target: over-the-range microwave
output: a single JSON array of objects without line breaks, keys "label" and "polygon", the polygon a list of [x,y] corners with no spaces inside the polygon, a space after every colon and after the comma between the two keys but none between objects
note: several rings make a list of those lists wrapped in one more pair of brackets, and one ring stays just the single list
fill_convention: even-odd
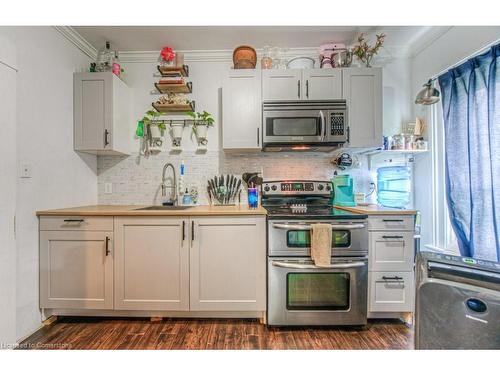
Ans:
[{"label": "over-the-range microwave", "polygon": [[330,100],[326,101],[263,101],[263,151],[329,151],[342,146],[349,141],[349,129],[347,125],[347,108],[345,100]]}]

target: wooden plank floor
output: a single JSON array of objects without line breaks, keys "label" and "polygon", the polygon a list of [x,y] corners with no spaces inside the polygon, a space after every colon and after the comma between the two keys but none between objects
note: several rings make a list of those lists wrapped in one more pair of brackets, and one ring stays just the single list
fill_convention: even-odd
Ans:
[{"label": "wooden plank floor", "polygon": [[233,319],[166,319],[156,322],[144,319],[90,318],[61,318],[55,324],[41,329],[20,344],[20,349],[413,349],[413,330],[397,320],[372,321],[364,328],[352,327],[284,328],[266,327],[255,320]]}]

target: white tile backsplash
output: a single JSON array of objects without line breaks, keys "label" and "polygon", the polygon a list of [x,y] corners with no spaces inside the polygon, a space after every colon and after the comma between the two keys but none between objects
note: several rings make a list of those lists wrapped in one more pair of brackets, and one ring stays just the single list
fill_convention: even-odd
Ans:
[{"label": "white tile backsplash", "polygon": [[[245,172],[262,172],[265,180],[280,179],[314,179],[327,180],[332,177],[335,169],[331,162],[334,154],[304,153],[281,153],[229,154],[217,151],[209,151],[203,154],[199,154],[195,152],[183,152],[179,154],[170,154],[165,152],[152,156],[147,159],[140,157],[137,153],[127,157],[115,156],[99,156],[98,161],[98,204],[161,204],[160,184],[163,165],[168,162],[176,166],[176,172],[178,177],[180,162],[184,160],[186,171],[184,186],[197,186],[200,193],[199,203],[208,204],[206,189],[208,179],[221,174],[233,174],[239,177]],[[354,179],[355,191],[368,192],[371,180],[367,167],[365,158],[360,157],[361,167],[339,172],[340,174],[349,173]],[[104,187],[106,183],[112,183],[112,194],[106,194]],[[247,198],[243,194],[242,203]]]}]

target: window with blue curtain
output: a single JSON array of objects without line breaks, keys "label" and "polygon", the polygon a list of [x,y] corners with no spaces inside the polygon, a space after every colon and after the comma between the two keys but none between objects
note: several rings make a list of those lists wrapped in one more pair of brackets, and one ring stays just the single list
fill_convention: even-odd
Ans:
[{"label": "window with blue curtain", "polygon": [[451,223],[456,235],[461,254],[480,259],[500,261],[500,60],[500,44],[494,46],[485,53],[471,59],[459,66],[450,70],[438,78],[442,94],[443,115],[445,130],[446,190]]}]

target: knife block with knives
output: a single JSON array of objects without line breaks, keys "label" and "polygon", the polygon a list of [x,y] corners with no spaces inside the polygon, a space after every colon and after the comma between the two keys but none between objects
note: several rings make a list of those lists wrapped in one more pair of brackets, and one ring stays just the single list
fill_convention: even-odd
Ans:
[{"label": "knife block with knives", "polygon": [[242,183],[241,179],[236,177],[233,175],[219,176],[214,176],[214,178],[208,180],[207,191],[209,199],[211,205],[236,205],[236,203],[241,204],[241,197]]}]

